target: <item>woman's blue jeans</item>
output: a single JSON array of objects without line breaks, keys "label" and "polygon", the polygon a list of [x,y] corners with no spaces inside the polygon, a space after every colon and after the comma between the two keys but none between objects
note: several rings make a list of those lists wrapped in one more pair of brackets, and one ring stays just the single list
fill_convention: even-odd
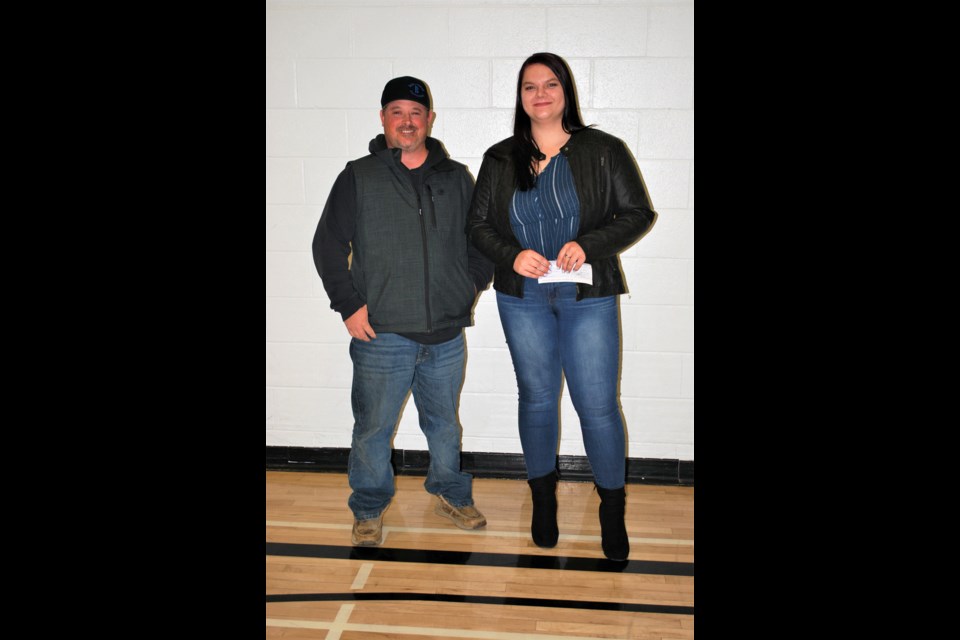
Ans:
[{"label": "woman's blue jeans", "polygon": [[456,413],[464,374],[464,339],[462,331],[455,339],[436,345],[424,345],[392,333],[379,333],[377,338],[368,342],[352,339],[349,351],[353,362],[352,404],[355,421],[348,464],[348,480],[353,491],[347,502],[357,520],[376,518],[386,509],[395,493],[393,469],[391,465],[391,443],[406,396],[411,389],[419,416],[420,428],[426,436],[430,461],[424,486],[429,493],[443,496],[455,507],[472,506],[472,475],[460,471],[461,429]]},{"label": "woman's blue jeans", "polygon": [[535,279],[525,277],[524,298],[519,298],[497,292],[498,310],[513,362],[519,389],[519,432],[529,479],[538,478],[555,470],[558,448],[561,372],[565,375],[571,399],[579,417],[584,446],[597,484],[604,489],[617,489],[625,485],[625,437],[618,396],[620,345],[618,310],[615,296],[576,300],[576,283],[539,284]]}]

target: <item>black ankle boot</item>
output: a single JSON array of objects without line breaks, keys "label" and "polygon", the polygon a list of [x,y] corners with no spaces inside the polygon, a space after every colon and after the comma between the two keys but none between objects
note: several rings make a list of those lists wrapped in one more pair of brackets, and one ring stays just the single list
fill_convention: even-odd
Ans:
[{"label": "black ankle boot", "polygon": [[533,502],[533,511],[531,527],[532,540],[540,547],[551,548],[557,544],[559,534],[556,516],[557,512],[557,502],[556,497],[557,477],[556,470],[544,476],[528,480],[531,489]]},{"label": "black ankle boot", "polygon": [[597,491],[601,499],[599,510],[599,518],[601,527],[602,543],[603,552],[608,559],[618,561],[626,560],[630,550],[628,537],[624,522],[625,504],[625,488],[613,489],[605,489],[597,486]]}]

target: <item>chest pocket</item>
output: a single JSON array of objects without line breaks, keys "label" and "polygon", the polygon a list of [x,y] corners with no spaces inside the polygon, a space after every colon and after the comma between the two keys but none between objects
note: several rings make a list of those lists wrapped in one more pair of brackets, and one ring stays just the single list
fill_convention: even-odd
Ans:
[{"label": "chest pocket", "polygon": [[460,202],[459,193],[447,185],[432,185],[428,183],[425,188],[429,201],[431,228],[445,234],[449,233],[456,229],[464,231],[465,218],[463,218],[464,212],[459,211]]}]

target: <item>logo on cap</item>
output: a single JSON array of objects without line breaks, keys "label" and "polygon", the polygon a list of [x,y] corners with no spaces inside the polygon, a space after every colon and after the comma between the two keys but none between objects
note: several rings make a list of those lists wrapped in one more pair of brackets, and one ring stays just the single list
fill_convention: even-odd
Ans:
[{"label": "logo on cap", "polygon": [[420,85],[416,83],[411,83],[407,85],[409,89],[412,94],[417,97],[424,97],[426,94],[424,88]]}]

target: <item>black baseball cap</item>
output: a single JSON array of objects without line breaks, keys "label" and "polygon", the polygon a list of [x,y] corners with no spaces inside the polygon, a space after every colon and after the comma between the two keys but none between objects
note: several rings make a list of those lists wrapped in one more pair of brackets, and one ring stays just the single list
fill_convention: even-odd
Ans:
[{"label": "black baseball cap", "polygon": [[429,112],[431,108],[431,103],[429,94],[426,85],[422,80],[409,76],[404,76],[393,79],[386,83],[381,98],[381,107],[395,100],[409,100],[417,102],[425,106]]}]

